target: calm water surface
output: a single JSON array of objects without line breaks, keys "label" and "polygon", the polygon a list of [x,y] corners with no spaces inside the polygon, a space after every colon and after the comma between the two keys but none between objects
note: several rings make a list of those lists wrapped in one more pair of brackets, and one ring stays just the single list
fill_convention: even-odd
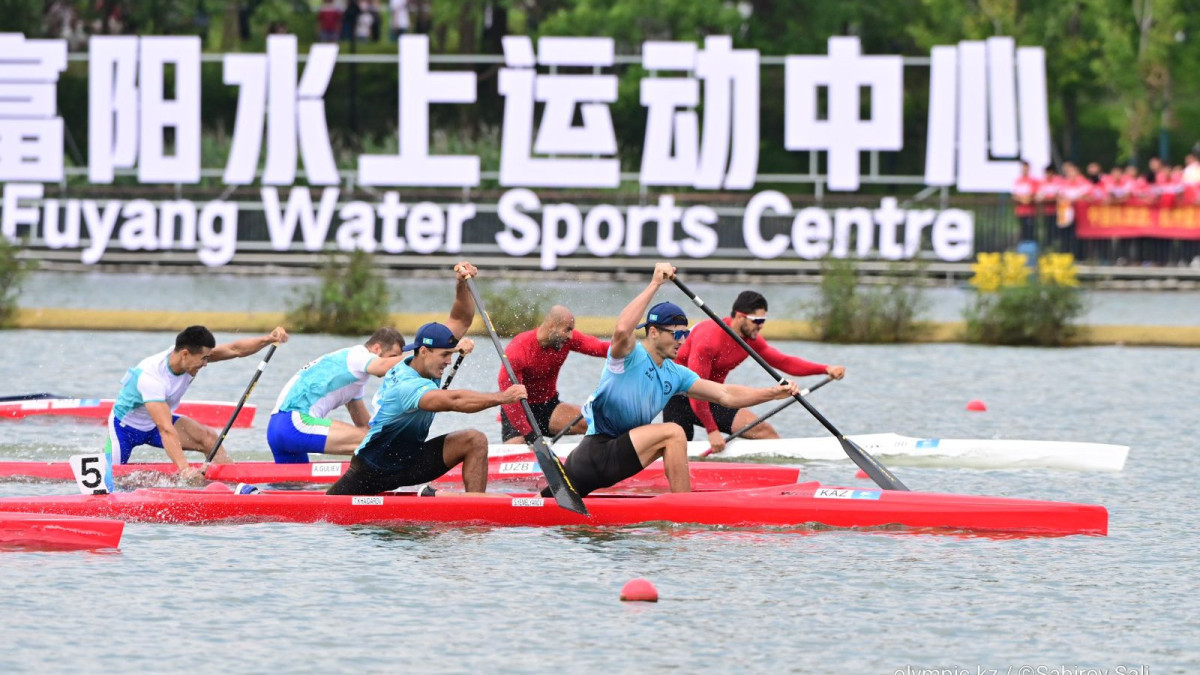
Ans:
[{"label": "calm water surface", "polygon": [[[69,308],[264,312],[281,311],[301,293],[316,286],[313,277],[249,277],[224,274],[198,275],[102,273],[38,273],[33,274],[25,283],[20,301],[24,307],[65,307]],[[1114,291],[1087,292],[1087,310],[1080,322],[1097,325],[1193,325],[1200,314],[1200,291],[1154,292]],[[489,281],[486,270],[480,282],[501,289],[513,288],[545,305],[564,302],[581,316],[615,316],[628,300],[644,288],[645,282]],[[723,313],[742,289],[757,286],[769,299],[773,316],[804,319],[804,305],[817,299],[816,287],[811,284],[710,284],[697,282],[688,285]],[[389,279],[388,283],[393,312],[444,312],[452,300],[453,289],[444,280],[424,278]],[[962,321],[962,312],[973,296],[964,285],[927,287],[922,296],[927,304],[921,319],[936,321]]]},{"label": "calm water surface", "polygon": [[[1200,671],[1200,609],[1194,599],[1198,559],[1193,444],[1200,431],[1194,404],[1200,399],[1200,350],[1119,348],[1053,350],[937,345],[883,347],[780,343],[789,352],[849,367],[848,378],[813,395],[816,407],[848,434],[890,431],[923,437],[1059,439],[1129,444],[1133,448],[1125,472],[983,471],[906,467],[895,471],[913,489],[1044,498],[1105,504],[1111,512],[1110,537],[1001,539],[843,531],[730,531],[690,527],[645,527],[618,529],[348,528],[325,525],[128,526],[119,553],[0,553],[4,610],[0,620],[0,672],[64,670],[154,672],[192,670],[239,672],[357,671],[510,672],[918,672],[920,668],[1095,667],[1149,665],[1154,673]],[[169,334],[0,331],[0,394],[50,390],[79,396],[113,396],[125,367],[171,343]],[[101,447],[103,428],[59,419],[3,423],[0,459],[59,458]],[[260,409],[253,428],[230,434],[235,457],[267,459],[263,430],[274,397],[296,368],[347,340],[299,335],[277,352],[251,399]],[[191,398],[237,399],[258,362],[253,358],[212,365],[194,382]],[[597,380],[601,362],[574,354],[560,380],[563,400],[582,401]],[[483,344],[458,373],[455,386],[493,389],[499,360]],[[494,413],[437,416],[433,434],[474,425],[499,440]],[[661,592],[658,605],[619,603],[620,586],[638,575],[651,579]],[[784,436],[818,436],[826,432],[802,411],[793,409],[774,418]],[[807,465],[809,476],[829,484],[862,485],[847,462]],[[0,484],[0,496],[68,493],[67,484]],[[767,379],[747,364],[731,380],[762,385]],[[970,398],[984,399],[988,413],[964,412]]]}]

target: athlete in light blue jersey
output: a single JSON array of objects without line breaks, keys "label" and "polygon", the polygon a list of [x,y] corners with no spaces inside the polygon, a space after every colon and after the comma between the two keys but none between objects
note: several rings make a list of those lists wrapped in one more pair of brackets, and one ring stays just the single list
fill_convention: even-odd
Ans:
[{"label": "athlete in light blue jersey", "polygon": [[482,432],[475,430],[456,431],[430,439],[428,434],[436,412],[472,413],[526,398],[525,386],[515,385],[500,393],[484,393],[458,389],[446,390],[440,388],[440,380],[463,336],[473,321],[475,309],[466,281],[478,273],[473,264],[462,262],[455,266],[458,281],[455,301],[446,324],[432,323],[421,326],[412,343],[404,346],[403,351],[414,354],[388,371],[375,399],[379,409],[371,419],[368,432],[356,450],[347,471],[326,493],[333,495],[371,495],[405,486],[430,482],[461,463],[464,489],[471,494],[485,492],[487,480],[487,438]]},{"label": "athlete in light blue jersey", "polygon": [[[653,461],[662,458],[672,493],[691,491],[686,441],[682,427],[672,423],[652,423],[673,395],[679,394],[729,407],[742,408],[793,395],[800,390],[794,383],[758,389],[700,379],[695,373],[673,361],[683,340],[688,336],[688,319],[681,308],[667,301],[646,309],[659,287],[673,277],[676,269],[668,263],[657,263],[650,285],[626,306],[618,318],[600,384],[582,409],[588,422],[588,434],[566,459],[565,468],[571,483],[582,496],[635,475]],[[645,327],[645,337],[638,343],[633,331]],[[646,321],[638,323],[645,311]]]},{"label": "athlete in light blue jersey", "polygon": [[[268,335],[217,345],[211,332],[203,326],[190,326],[177,335],[174,348],[144,359],[128,371],[122,381],[122,386],[108,420],[108,439],[105,449],[111,464],[128,463],[133,449],[143,444],[164,449],[168,457],[178,468],[182,479],[193,480],[201,477],[199,470],[189,466],[183,450],[209,452],[217,440],[217,432],[186,417],[173,414],[194,377],[209,363],[253,355],[270,344],[287,342],[288,336],[283,327],[278,327]],[[230,463],[223,445],[214,457],[215,463]]]},{"label": "athlete in light blue jersey", "polygon": [[[277,463],[308,463],[310,453],[352,455],[367,434],[370,415],[363,400],[366,384],[371,375],[383,378],[403,357],[404,337],[395,328],[386,327],[378,329],[364,344],[338,350],[324,355],[306,365],[287,382],[280,394],[268,425],[267,441]],[[352,424],[329,418],[332,412],[344,405],[350,416]],[[473,341],[464,337],[455,348],[464,354],[471,352]]]}]

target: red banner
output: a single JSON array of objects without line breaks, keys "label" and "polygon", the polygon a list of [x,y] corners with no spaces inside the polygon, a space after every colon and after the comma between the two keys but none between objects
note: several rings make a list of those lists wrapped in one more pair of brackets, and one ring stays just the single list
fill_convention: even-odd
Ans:
[{"label": "red banner", "polygon": [[1200,207],[1193,206],[1166,207],[1138,204],[1090,204],[1076,201],[1073,206],[1077,238],[1083,239],[1133,238],[1137,237],[1200,240]]}]

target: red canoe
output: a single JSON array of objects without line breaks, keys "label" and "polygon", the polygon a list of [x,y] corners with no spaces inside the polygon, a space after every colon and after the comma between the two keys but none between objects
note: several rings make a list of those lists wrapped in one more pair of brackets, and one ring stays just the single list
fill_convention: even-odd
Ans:
[{"label": "red canoe", "polygon": [[267,492],[237,496],[222,485],[220,490],[147,489],[101,496],[80,495],[1,498],[0,510],[115,518],[133,522],[171,523],[270,522],[328,522],[342,525],[477,524],[504,526],[618,526],[660,522],[742,527],[802,527],[871,528],[897,526],[935,533],[974,532],[1032,535],[1107,535],[1108,514],[1103,506],[1008,498],[830,487],[809,483],[743,490],[642,495],[603,495],[586,497],[587,517],[558,507],[553,500],[527,494],[508,494],[489,497],[453,495],[419,497],[411,495],[329,496],[319,492]]},{"label": "red canoe", "polygon": [[124,528],[124,521],[89,517],[81,517],[48,513],[12,512],[0,512],[0,548],[41,549],[90,549],[118,547]]},{"label": "red canoe", "polygon": [[[52,397],[17,400],[0,400],[0,419],[20,419],[36,416],[61,416],[106,421],[114,403],[114,399],[87,399]],[[175,413],[190,418],[204,425],[222,428],[228,421],[237,403],[195,400],[182,402]],[[233,426],[238,429],[251,427],[256,411],[256,406],[247,403],[240,412]]]},{"label": "red canoe", "polygon": [[[348,462],[317,462],[309,464],[278,464],[270,462],[242,462],[234,464],[210,464],[207,479],[238,483],[334,483],[348,467]],[[758,487],[796,483],[800,478],[800,467],[747,463],[691,463],[692,487],[704,490]],[[542,474],[531,452],[489,459],[489,482],[526,483],[539,479]],[[69,464],[65,462],[0,462],[0,479],[74,480]],[[669,487],[661,463],[656,461],[634,477],[620,484],[622,488],[665,489]],[[175,466],[169,463],[122,464],[114,467],[114,476],[120,478],[140,473],[175,475]],[[439,481],[439,486],[460,481],[461,469],[455,468]]]}]

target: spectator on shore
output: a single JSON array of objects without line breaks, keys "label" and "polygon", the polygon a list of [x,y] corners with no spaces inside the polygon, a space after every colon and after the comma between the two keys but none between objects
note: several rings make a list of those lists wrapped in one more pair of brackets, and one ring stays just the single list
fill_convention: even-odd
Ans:
[{"label": "spectator on shore", "polygon": [[1058,231],[1058,200],[1062,188],[1063,180],[1052,166],[1046,168],[1044,178],[1038,183],[1035,200],[1042,225],[1041,230],[1045,237],[1047,246],[1054,247],[1059,240]]},{"label": "spectator on shore", "polygon": [[1020,225],[1020,241],[1038,241],[1036,224],[1037,208],[1035,201],[1039,185],[1038,181],[1030,175],[1030,164],[1023,159],[1020,163],[1020,174],[1012,187],[1011,194],[1015,203],[1014,211]]},{"label": "spectator on shore", "polygon": [[371,10],[371,4],[365,0],[360,0],[357,4],[359,11],[356,18],[355,35],[356,42],[367,43],[371,40],[376,31],[375,15]]},{"label": "spectator on shore", "polygon": [[1188,154],[1185,158],[1185,165],[1183,173],[1183,183],[1185,188],[1200,185],[1200,162],[1195,154]]},{"label": "spectator on shore", "polygon": [[1105,175],[1100,164],[1097,162],[1089,162],[1086,168],[1086,172],[1085,177],[1094,184],[1099,184],[1103,176]]},{"label": "spectator on shore", "polygon": [[354,41],[356,38],[358,21],[361,10],[358,0],[349,0],[346,5],[342,15],[340,35],[341,41]]},{"label": "spectator on shore", "polygon": [[410,20],[407,0],[390,0],[391,26],[391,37],[393,41],[398,41],[400,37],[408,32],[410,27]]},{"label": "spectator on shore", "polygon": [[342,18],[342,11],[334,2],[334,0],[323,0],[322,4],[317,14],[317,18],[320,42],[336,42],[340,31]]},{"label": "spectator on shore", "polygon": [[378,0],[365,0],[365,6],[364,11],[371,16],[371,23],[369,33],[370,41],[376,43],[381,41],[382,37],[382,15]]}]

